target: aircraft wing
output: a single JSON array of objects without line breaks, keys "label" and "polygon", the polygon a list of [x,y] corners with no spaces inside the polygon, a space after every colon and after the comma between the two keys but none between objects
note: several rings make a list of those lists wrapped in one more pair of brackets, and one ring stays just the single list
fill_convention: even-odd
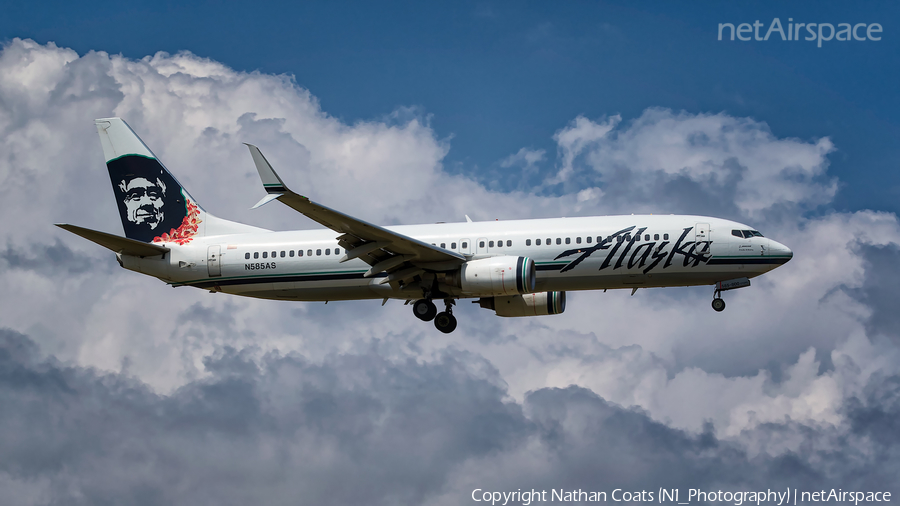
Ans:
[{"label": "aircraft wing", "polygon": [[72,225],[68,224],[56,224],[56,226],[96,243],[114,252],[129,255],[142,257],[162,255],[169,251],[169,248],[150,243],[146,243],[136,240]]},{"label": "aircraft wing", "polygon": [[358,257],[372,266],[366,276],[372,276],[386,271],[389,275],[383,282],[403,281],[429,270],[435,271],[450,270],[465,262],[466,258],[462,255],[361,220],[314,202],[288,189],[257,147],[247,144],[267,194],[254,208],[261,206],[273,200],[278,200],[313,220],[339,233],[338,242],[347,252],[341,262]]}]

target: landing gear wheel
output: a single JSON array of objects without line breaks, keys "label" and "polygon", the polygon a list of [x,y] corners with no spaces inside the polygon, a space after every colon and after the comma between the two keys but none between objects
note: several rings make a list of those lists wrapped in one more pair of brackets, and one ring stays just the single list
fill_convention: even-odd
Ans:
[{"label": "landing gear wheel", "polygon": [[724,310],[726,305],[724,300],[720,298],[715,298],[712,302],[712,307],[715,311],[720,312]]},{"label": "landing gear wheel", "polygon": [[420,299],[415,302],[413,306],[413,311],[416,317],[423,321],[430,321],[434,319],[437,313],[437,309],[434,303],[426,299]]},{"label": "landing gear wheel", "polygon": [[447,312],[441,312],[435,317],[434,322],[435,327],[440,331],[446,334],[453,332],[457,326],[457,320],[451,313]]}]

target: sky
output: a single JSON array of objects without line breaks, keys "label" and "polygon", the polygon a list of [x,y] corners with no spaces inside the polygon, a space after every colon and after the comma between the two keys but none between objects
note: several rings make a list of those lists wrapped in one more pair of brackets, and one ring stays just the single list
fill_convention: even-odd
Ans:
[{"label": "sky", "polygon": [[[561,490],[783,490],[893,492],[900,467],[900,324],[895,307],[900,260],[897,67],[896,3],[692,3],[690,8],[669,2],[467,3],[141,3],[92,5],[61,3],[8,6],[0,25],[0,350],[0,504],[475,504],[472,491]],[[462,301],[457,332],[446,336],[417,320],[401,302],[294,303],[252,300],[179,288],[121,269],[109,252],[52,226],[59,221],[121,234],[93,119],[115,115],[126,120],[206,210],[219,216],[275,230],[318,228],[284,205],[248,210],[263,194],[243,141],[257,144],[291,187],[331,207],[379,224],[640,213],[702,214],[745,222],[794,249],[793,261],[731,293],[724,313],[711,311],[712,287],[571,293],[563,315],[506,320]],[[880,24],[880,41],[717,40],[719,23],[771,23],[776,16],[782,22]]]}]

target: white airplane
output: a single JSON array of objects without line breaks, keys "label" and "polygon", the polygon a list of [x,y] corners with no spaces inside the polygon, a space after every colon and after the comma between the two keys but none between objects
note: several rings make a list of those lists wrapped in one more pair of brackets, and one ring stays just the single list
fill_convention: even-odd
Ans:
[{"label": "white airplane", "polygon": [[[217,292],[275,300],[316,301],[399,299],[411,303],[415,316],[447,334],[458,326],[452,307],[458,299],[469,298],[500,316],[513,317],[560,314],[565,310],[565,291],[632,288],[632,296],[637,288],[714,285],[712,308],[723,311],[722,291],[749,286],[751,279],[791,260],[791,250],[748,226],[719,218],[679,215],[636,215],[478,222],[449,223],[380,227],[321,205],[290,190],[255,146],[247,144],[267,194],[255,207],[278,200],[327,228],[322,230],[272,231],[216,218],[198,204],[121,118],[95,119],[126,237],[61,223],[57,226],[114,251],[121,267],[158,278],[175,287],[191,286]],[[439,313],[433,300],[443,300],[446,309]]]}]

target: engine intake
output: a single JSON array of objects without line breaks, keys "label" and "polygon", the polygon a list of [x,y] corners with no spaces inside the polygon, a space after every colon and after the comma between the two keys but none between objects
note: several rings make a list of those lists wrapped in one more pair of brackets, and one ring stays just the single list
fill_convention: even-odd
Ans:
[{"label": "engine intake", "polygon": [[531,293],[535,290],[536,272],[534,261],[527,257],[507,256],[497,256],[483,259],[469,261],[447,278],[449,283],[461,289],[464,295],[471,296],[497,296]]},{"label": "engine intake", "polygon": [[494,310],[497,316],[506,317],[518,317],[561,314],[565,311],[566,293],[562,291],[554,291],[520,295],[483,298],[478,301],[481,307]]}]

